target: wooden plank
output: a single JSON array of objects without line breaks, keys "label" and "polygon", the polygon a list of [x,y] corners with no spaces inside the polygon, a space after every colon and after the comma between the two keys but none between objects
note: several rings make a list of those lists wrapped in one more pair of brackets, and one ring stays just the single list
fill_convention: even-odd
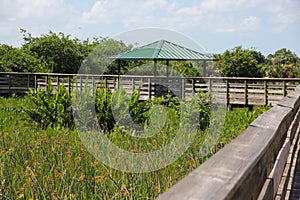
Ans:
[{"label": "wooden plank", "polygon": [[[296,104],[292,101],[285,101],[286,105],[276,106],[265,113],[252,123],[250,127],[238,137],[233,142],[226,146],[206,162],[178,183],[167,192],[159,196],[159,199],[250,199],[257,199],[257,194],[263,186],[267,177],[272,178],[263,188],[273,191],[271,197],[274,197],[282,176],[283,172],[289,149],[290,142],[288,140],[284,143],[285,138],[290,125],[295,115],[294,109],[298,109]],[[279,151],[275,166],[273,158]],[[269,189],[271,184],[274,179],[273,189]],[[265,148],[255,146],[257,145],[265,145]],[[252,151],[255,150],[260,150],[260,153]],[[282,150],[279,152],[280,146],[283,146]],[[269,175],[272,169],[271,175]]]},{"label": "wooden plank", "polygon": [[276,194],[281,180],[285,165],[288,156],[290,145],[289,139],[288,141],[287,139],[283,146],[278,155],[274,166],[273,169],[268,178],[273,180],[273,196],[274,198]]}]

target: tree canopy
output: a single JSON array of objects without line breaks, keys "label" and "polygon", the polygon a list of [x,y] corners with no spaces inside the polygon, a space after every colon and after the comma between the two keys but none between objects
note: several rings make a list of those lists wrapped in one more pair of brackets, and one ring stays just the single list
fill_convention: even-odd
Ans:
[{"label": "tree canopy", "polygon": [[295,53],[293,53],[285,48],[281,48],[283,49],[278,50],[273,54],[269,54],[267,57],[267,63],[268,63],[267,67],[265,71],[266,75],[270,77],[283,78],[287,78],[300,77],[300,60]]},{"label": "tree canopy", "polygon": [[28,51],[21,49],[15,48],[11,46],[4,44],[0,46],[0,71],[9,72],[36,72],[47,71],[42,61],[35,57],[31,55]]},{"label": "tree canopy", "polygon": [[216,55],[217,61],[216,63],[218,68],[221,75],[221,76],[234,77],[262,77],[263,73],[261,68],[262,66],[265,62],[265,58],[261,53],[256,51],[257,50],[249,49],[244,49],[243,50],[241,46],[238,46],[231,50],[227,50],[221,55]]},{"label": "tree canopy", "polygon": [[[84,66],[83,73],[94,73],[119,74],[118,65],[120,65],[120,74],[124,74],[137,66],[147,65],[151,65],[150,61],[121,61],[118,63],[112,59],[113,57],[124,52],[132,49],[134,45],[127,45],[121,41],[103,37],[95,38],[91,41],[88,39],[82,41],[78,39],[62,33],[55,33],[51,31],[47,34],[42,35],[38,37],[34,37],[25,30],[21,29],[21,34],[23,34],[23,43],[21,47],[17,48],[4,44],[0,44],[0,71],[9,72],[43,72],[64,73],[73,74],[77,73],[81,66]],[[261,53],[254,49],[244,49],[240,46],[238,46],[226,51],[222,54],[215,55],[216,61],[209,64],[209,68],[216,69],[221,76],[232,77],[300,77],[300,60],[298,56],[290,50],[284,48],[277,50],[274,54],[270,54],[266,57]],[[170,67],[177,71],[184,76],[200,76],[201,74],[195,63],[187,61],[183,62],[175,61],[177,62],[170,62]],[[163,71],[165,63],[160,63]],[[101,72],[100,69],[107,69]]]},{"label": "tree canopy", "polygon": [[71,39],[70,35],[65,36],[62,32],[57,34],[50,31],[49,34],[43,35],[40,37],[32,37],[32,35],[23,30],[23,38],[25,43],[23,44],[22,48],[38,59],[45,63],[48,70],[55,73],[76,73],[85,57],[87,56],[90,50],[89,48],[89,44],[85,42],[81,42],[78,38]]}]

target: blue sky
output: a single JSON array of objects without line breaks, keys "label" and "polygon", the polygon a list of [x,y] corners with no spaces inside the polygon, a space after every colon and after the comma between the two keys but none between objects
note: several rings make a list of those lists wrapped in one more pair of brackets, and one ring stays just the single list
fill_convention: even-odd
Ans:
[{"label": "blue sky", "polygon": [[230,49],[240,45],[246,48],[254,48],[266,55],[282,48],[288,48],[300,57],[300,0],[198,0],[185,1],[181,0],[109,0],[0,0],[0,42],[18,47],[22,42],[22,36],[19,31],[21,27],[36,36],[48,33],[48,31],[61,32],[83,39],[97,37],[112,37],[122,32],[149,27],[162,28],[178,32],[190,38],[206,49],[210,53],[223,53],[226,49]]}]

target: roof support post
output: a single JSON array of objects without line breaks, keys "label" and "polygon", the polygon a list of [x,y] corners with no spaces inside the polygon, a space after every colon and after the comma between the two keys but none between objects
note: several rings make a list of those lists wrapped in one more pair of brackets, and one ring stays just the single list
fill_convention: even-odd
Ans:
[{"label": "roof support post", "polygon": [[120,76],[120,61],[122,60],[118,59],[117,61],[118,67],[118,76]]},{"label": "roof support post", "polygon": [[206,77],[206,71],[207,63],[205,59],[203,62],[203,77]]},{"label": "roof support post", "polygon": [[157,61],[158,60],[154,59],[154,77],[156,77],[157,73]]},{"label": "roof support post", "polygon": [[169,60],[166,60],[166,77],[169,77]]}]

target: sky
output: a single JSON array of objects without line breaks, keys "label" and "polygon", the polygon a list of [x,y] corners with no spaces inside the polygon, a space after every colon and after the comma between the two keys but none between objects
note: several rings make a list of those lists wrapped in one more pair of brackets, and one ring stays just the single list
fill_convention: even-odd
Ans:
[{"label": "sky", "polygon": [[34,36],[46,35],[50,30],[57,33],[62,32],[67,35],[81,39],[101,37],[115,37],[121,33],[146,28],[166,29],[184,35],[197,43],[209,53],[220,53],[238,46],[248,49],[253,48],[267,55],[283,48],[287,48],[300,57],[300,0],[188,0],[117,0],[0,0],[0,44],[8,44],[19,48],[23,42],[20,29],[25,29]]}]

